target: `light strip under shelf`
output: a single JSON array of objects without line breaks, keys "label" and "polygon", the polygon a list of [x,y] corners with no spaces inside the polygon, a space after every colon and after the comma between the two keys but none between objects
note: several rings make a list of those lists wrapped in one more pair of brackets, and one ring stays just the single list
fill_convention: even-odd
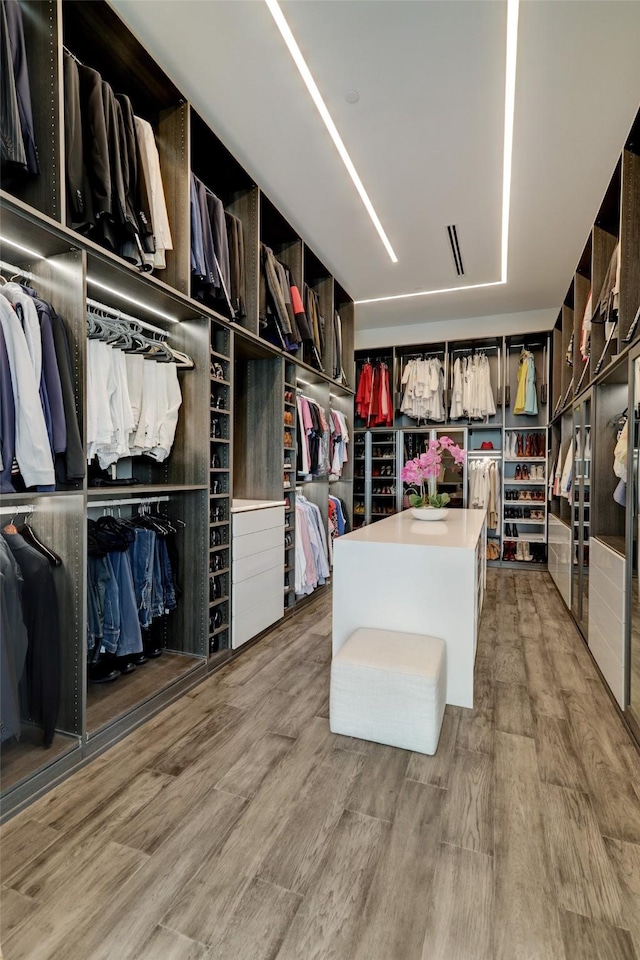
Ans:
[{"label": "light strip under shelf", "polygon": [[398,259],[346,148],[302,54],[277,0],[264,0],[283,38],[335,146],[347,170],[383,244],[392,262],[397,263]]},{"label": "light strip under shelf", "polygon": [[178,323],[179,319],[164,312],[142,301],[136,299],[122,292],[116,288],[107,285],[88,276],[87,277],[87,283],[93,286],[110,293],[125,301],[145,310],[168,321]]},{"label": "light strip under shelf", "polygon": [[2,235],[0,238],[0,242],[9,246],[27,255],[37,259],[46,259],[43,255],[32,250]]}]

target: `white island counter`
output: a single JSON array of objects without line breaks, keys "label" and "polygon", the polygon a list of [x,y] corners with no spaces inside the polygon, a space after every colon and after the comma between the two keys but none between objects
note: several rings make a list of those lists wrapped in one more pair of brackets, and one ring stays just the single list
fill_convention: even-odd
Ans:
[{"label": "white island counter", "polygon": [[445,521],[429,522],[415,520],[408,510],[365,527],[334,540],[333,602],[333,648],[334,654],[357,628],[366,627],[426,634],[444,639],[447,647],[447,704],[473,708],[473,677],[478,625],[485,587],[485,511],[451,509]]}]

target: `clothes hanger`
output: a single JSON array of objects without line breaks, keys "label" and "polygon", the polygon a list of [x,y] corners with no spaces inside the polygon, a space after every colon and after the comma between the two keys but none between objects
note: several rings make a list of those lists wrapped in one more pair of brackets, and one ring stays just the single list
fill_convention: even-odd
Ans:
[{"label": "clothes hanger", "polygon": [[62,566],[63,561],[55,552],[41,541],[30,524],[31,512],[17,530],[29,545],[30,545],[46,558],[52,566],[58,567]]},{"label": "clothes hanger", "polygon": [[15,514],[7,525],[4,525],[3,532],[12,535],[16,534],[19,532],[17,528],[14,523],[15,518],[18,514]]}]

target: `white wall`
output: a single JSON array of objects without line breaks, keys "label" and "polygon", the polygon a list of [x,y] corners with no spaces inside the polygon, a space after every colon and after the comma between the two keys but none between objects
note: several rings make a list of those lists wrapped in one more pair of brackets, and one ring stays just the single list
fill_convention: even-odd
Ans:
[{"label": "white wall", "polygon": [[419,344],[448,340],[535,332],[553,329],[557,315],[557,308],[491,316],[467,318],[364,329],[357,329],[358,308],[356,305],[356,326],[355,345],[356,349],[372,349],[377,347]]}]

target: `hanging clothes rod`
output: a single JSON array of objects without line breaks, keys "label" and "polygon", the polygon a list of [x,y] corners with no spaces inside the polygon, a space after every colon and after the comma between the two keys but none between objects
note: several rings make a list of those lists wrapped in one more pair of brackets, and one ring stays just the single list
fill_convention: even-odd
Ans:
[{"label": "hanging clothes rod", "polygon": [[84,65],[82,63],[76,55],[70,50],[65,46],[63,46],[63,48],[64,52],[80,65]]},{"label": "hanging clothes rod", "polygon": [[10,514],[15,516],[23,514],[34,513],[34,506],[31,504],[19,504],[21,505],[5,506],[0,507],[0,515],[8,515]]},{"label": "hanging clothes rod", "polygon": [[452,354],[461,353],[469,353],[474,354],[483,353],[492,350],[498,351],[501,349],[496,345],[490,345],[488,346],[479,347],[455,348],[452,352]]},{"label": "hanging clothes rod", "polygon": [[542,343],[534,343],[530,344],[509,344],[509,350],[516,349],[530,350],[535,347],[540,347],[544,348],[546,344]]},{"label": "hanging clothes rod", "polygon": [[24,279],[35,280],[35,276],[31,273],[20,268],[20,267],[0,259],[0,269],[4,271],[9,272]]},{"label": "hanging clothes rod", "polygon": [[117,499],[97,501],[88,501],[87,508],[100,508],[112,506],[134,505],[145,504],[154,504],[162,502],[169,502],[169,495],[159,496],[135,497],[125,499]]},{"label": "hanging clothes rod", "polygon": [[138,324],[143,329],[163,335],[165,337],[169,336],[168,332],[149,323],[138,318],[95,300],[87,297],[86,302],[87,305],[103,311],[112,315],[114,319],[121,319]]},{"label": "hanging clothes rod", "polygon": [[427,352],[405,355],[402,356],[402,360],[406,361],[413,359],[427,359],[435,357],[440,358],[444,358],[445,351],[444,349],[439,351]]}]

